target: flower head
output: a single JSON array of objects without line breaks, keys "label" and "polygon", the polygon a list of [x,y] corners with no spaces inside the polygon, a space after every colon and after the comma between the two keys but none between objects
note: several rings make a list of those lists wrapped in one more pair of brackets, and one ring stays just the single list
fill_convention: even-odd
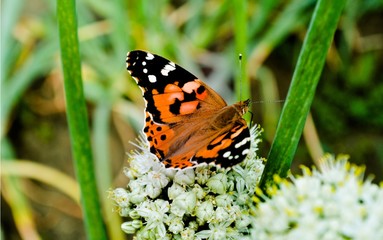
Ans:
[{"label": "flower head", "polygon": [[123,216],[129,216],[134,220],[123,223],[122,228],[126,233],[135,233],[138,239],[170,239],[174,238],[191,239],[201,239],[205,238],[214,239],[238,239],[245,235],[252,223],[248,221],[250,214],[251,200],[249,196],[253,196],[264,166],[263,161],[256,156],[255,152],[258,148],[260,129],[256,125],[250,130],[252,139],[251,150],[247,158],[241,163],[229,169],[218,168],[207,165],[180,170],[166,169],[149,151],[143,140],[137,146],[142,150],[132,152],[129,156],[130,168],[125,170],[125,174],[130,180],[127,189],[117,188],[112,192],[112,196]]},{"label": "flower head", "polygon": [[258,239],[307,239],[307,235],[314,239],[383,239],[383,190],[369,180],[363,182],[364,168],[348,164],[346,156],[340,156],[335,160],[333,156],[327,155],[322,161],[320,166],[321,172],[315,169],[311,170],[303,166],[303,176],[291,177],[291,182],[279,179],[278,188],[272,194],[270,198],[264,197],[265,201],[260,203],[256,207],[253,222],[252,237]]}]

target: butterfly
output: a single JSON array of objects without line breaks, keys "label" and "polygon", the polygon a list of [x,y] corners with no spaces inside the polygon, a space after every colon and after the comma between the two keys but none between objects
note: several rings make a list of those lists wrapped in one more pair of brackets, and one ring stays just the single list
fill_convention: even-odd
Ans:
[{"label": "butterfly", "polygon": [[247,157],[250,147],[250,132],[246,122],[242,116],[247,112],[250,100],[242,101],[228,106],[222,97],[206,84],[189,72],[173,62],[154,54],[139,50],[128,52],[126,60],[127,69],[142,91],[146,105],[145,114],[145,124],[143,131],[149,143],[150,152],[157,156],[160,161],[168,168],[174,168],[183,169],[189,167],[193,167],[203,164],[213,164],[228,168],[243,161]]}]

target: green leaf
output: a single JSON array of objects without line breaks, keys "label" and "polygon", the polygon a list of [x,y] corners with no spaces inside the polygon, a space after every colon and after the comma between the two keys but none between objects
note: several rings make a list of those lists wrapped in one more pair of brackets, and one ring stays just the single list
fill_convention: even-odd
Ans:
[{"label": "green leaf", "polygon": [[77,22],[75,4],[75,0],[57,0],[57,12],[60,36],[61,56],[63,69],[65,93],[67,110],[67,117],[69,126],[72,150],[77,178],[80,186],[82,202],[82,207],[88,239],[107,239],[102,217],[100,204],[97,191],[94,170],[93,160],[91,148],[87,114],[83,90],[80,61],[78,37],[77,32]]},{"label": "green leaf", "polygon": [[303,129],[315,92],[325,61],[326,56],[334,35],[343,8],[347,0],[334,1],[330,0],[320,0],[317,3],[297,64],[286,100],[278,125],[275,138],[268,156],[268,160],[259,186],[264,189],[273,182],[273,174],[279,174],[282,178],[286,176],[290,168],[299,141],[302,134]]}]

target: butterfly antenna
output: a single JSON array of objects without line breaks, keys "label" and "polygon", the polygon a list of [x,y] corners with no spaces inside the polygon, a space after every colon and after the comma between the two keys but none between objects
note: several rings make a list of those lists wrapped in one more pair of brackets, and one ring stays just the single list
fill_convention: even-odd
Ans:
[{"label": "butterfly antenna", "polygon": [[261,104],[268,103],[278,103],[285,102],[285,100],[271,100],[267,101],[251,101],[252,104],[258,104],[263,103]]},{"label": "butterfly antenna", "polygon": [[243,82],[242,67],[242,56],[241,52],[238,56],[239,66],[239,77],[240,81],[239,88],[239,99],[242,99],[242,86]]}]

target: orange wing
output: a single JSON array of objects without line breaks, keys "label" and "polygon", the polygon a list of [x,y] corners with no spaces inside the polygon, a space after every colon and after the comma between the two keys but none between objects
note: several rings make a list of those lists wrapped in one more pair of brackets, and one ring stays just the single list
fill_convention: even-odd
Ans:
[{"label": "orange wing", "polygon": [[127,60],[127,69],[135,80],[143,92],[143,96],[146,102],[146,110],[150,115],[154,122],[160,124],[167,124],[178,123],[182,121],[184,117],[188,117],[201,109],[202,111],[217,110],[227,105],[226,103],[216,92],[183,68],[168,60],[159,56],[143,51],[133,51],[128,53]]}]

